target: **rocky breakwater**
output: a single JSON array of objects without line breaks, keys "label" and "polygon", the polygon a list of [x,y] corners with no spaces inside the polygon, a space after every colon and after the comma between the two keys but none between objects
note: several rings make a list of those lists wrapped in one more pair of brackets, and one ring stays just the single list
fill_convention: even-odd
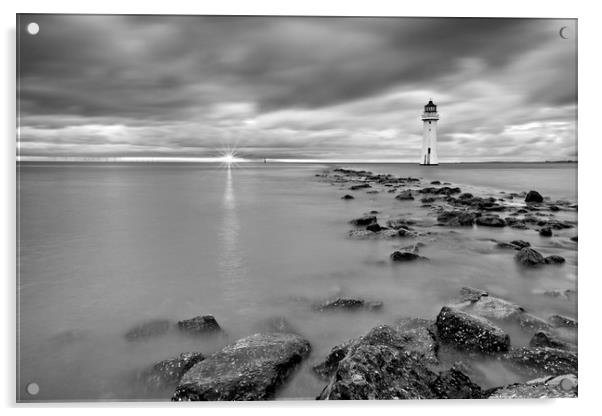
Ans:
[{"label": "rocky breakwater", "polygon": [[181,379],[172,397],[172,401],[243,400],[264,400],[272,398],[278,389],[290,376],[298,365],[310,352],[311,348],[309,342],[300,336],[294,334],[280,333],[272,333],[264,334],[258,333],[242,339],[211,355],[188,370]]}]

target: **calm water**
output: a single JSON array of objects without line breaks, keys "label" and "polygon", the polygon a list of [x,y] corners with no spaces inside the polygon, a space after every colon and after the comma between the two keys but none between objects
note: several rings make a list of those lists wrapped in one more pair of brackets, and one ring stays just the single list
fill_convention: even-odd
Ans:
[{"label": "calm water", "polygon": [[[576,303],[541,295],[545,289],[577,289],[577,250],[568,238],[578,233],[576,229],[561,231],[553,239],[540,238],[536,232],[505,229],[476,228],[454,232],[444,228],[426,239],[422,252],[431,262],[393,267],[387,260],[394,248],[414,241],[356,241],[347,239],[348,220],[373,209],[382,211],[381,219],[402,215],[434,222],[435,218],[416,201],[401,203],[388,194],[357,193],[356,200],[348,202],[339,199],[347,191],[314,178],[325,165],[244,165],[231,169],[209,165],[145,164],[113,165],[20,164],[19,169],[20,214],[19,221],[19,398],[25,400],[169,399],[170,392],[148,394],[132,381],[135,372],[186,350],[209,353],[234,340],[258,331],[266,318],[283,317],[312,343],[313,353],[277,398],[314,398],[326,384],[312,375],[309,366],[336,344],[366,332],[373,326],[407,316],[434,318],[441,307],[463,285],[477,286],[508,298],[544,317],[554,312],[576,317]],[[499,191],[526,191],[533,188],[552,198],[576,201],[577,164],[472,164],[423,167],[412,165],[360,165],[347,167],[453,182],[468,191],[498,195]],[[127,342],[122,335],[132,326],[153,318],[184,319],[212,313],[227,333],[227,337],[208,339],[168,335],[143,342]],[[568,260],[564,266],[525,270],[516,265],[510,252],[494,248],[488,238],[528,240],[546,255],[559,254]],[[312,310],[311,302],[336,295],[347,295],[382,300],[386,306],[382,312],[320,314]],[[517,376],[483,365],[490,385],[516,381]],[[509,327],[514,345],[527,344],[528,337]],[[29,382],[39,383],[40,393],[33,398],[23,390]],[[576,220],[576,213],[561,213],[558,217]]]}]

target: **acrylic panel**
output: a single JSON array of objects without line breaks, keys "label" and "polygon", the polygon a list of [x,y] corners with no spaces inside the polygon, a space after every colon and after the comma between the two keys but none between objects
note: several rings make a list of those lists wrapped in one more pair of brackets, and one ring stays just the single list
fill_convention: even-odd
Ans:
[{"label": "acrylic panel", "polygon": [[17,402],[365,399],[477,399],[577,397],[577,20],[571,19],[252,16],[22,14],[17,16]]}]

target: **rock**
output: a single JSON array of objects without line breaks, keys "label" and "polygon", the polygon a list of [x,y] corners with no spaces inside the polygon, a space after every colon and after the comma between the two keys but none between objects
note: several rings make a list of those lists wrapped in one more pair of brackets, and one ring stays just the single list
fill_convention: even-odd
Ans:
[{"label": "rock", "polygon": [[355,199],[354,196],[348,194],[344,195],[341,199],[346,200],[350,200]]},{"label": "rock", "polygon": [[555,205],[551,205],[550,207],[550,211],[556,212],[560,210],[560,208],[559,207]]},{"label": "rock", "polygon": [[522,240],[514,240],[510,242],[512,244],[519,247],[520,248],[530,247],[531,245],[530,243]]},{"label": "rock", "polygon": [[576,242],[578,242],[578,236],[573,236],[575,237],[571,237],[570,240]]},{"label": "rock", "polygon": [[435,181],[431,181],[430,184],[433,185],[441,185],[441,182],[438,180],[433,180]]},{"label": "rock", "polygon": [[349,188],[351,190],[358,190],[367,188],[371,188],[371,185],[367,183],[362,183],[364,184],[354,185]]},{"label": "rock", "polygon": [[215,319],[212,315],[206,315],[204,316],[199,316],[186,320],[179,321],[177,324],[179,329],[182,331],[193,334],[201,334],[212,333],[216,332],[221,331],[221,328]]},{"label": "rock", "polygon": [[474,198],[473,194],[469,193],[463,193],[458,196],[459,199],[470,199]]},{"label": "rock", "polygon": [[550,227],[544,227],[539,230],[539,234],[542,236],[547,237],[551,237],[552,235],[552,231]]},{"label": "rock", "polygon": [[398,229],[403,228],[407,230],[411,230],[410,226],[414,225],[416,223],[414,220],[402,218],[399,218],[395,219],[391,219],[386,222],[387,226],[394,229]]},{"label": "rock", "polygon": [[142,384],[149,390],[156,391],[175,388],[182,377],[186,372],[196,364],[205,358],[202,353],[194,352],[183,353],[176,357],[159,362],[138,374],[138,382]]},{"label": "rock", "polygon": [[384,228],[377,223],[374,223],[369,225],[366,228],[368,231],[377,232],[387,228]]},{"label": "rock", "polygon": [[298,335],[278,333],[270,334],[257,334],[241,339],[195,365],[184,374],[172,397],[172,401],[260,400],[265,400],[273,397],[278,387],[286,381],[300,362],[308,355],[311,349],[309,342]]},{"label": "rock", "polygon": [[471,287],[461,287],[460,292],[461,302],[465,302],[467,301],[471,302],[475,302],[479,300],[484,296],[488,296],[488,292],[483,290]]},{"label": "rock", "polygon": [[437,221],[445,225],[450,226],[472,226],[477,216],[475,213],[463,211],[444,211],[437,217]]},{"label": "rock", "polygon": [[452,344],[458,348],[470,351],[478,351],[488,353],[508,351],[510,344],[510,338],[506,333],[485,318],[475,316],[447,306],[444,306],[437,317],[436,323],[438,335],[442,341]]},{"label": "rock", "polygon": [[537,331],[534,335],[530,341],[529,346],[534,347],[547,347],[554,348],[571,351],[576,351],[578,346],[566,342],[548,332],[544,331]]},{"label": "rock", "polygon": [[546,264],[560,264],[565,263],[566,259],[561,256],[555,255],[551,255],[544,258]]},{"label": "rock", "polygon": [[172,322],[168,320],[158,319],[143,323],[131,329],[125,334],[125,338],[129,341],[147,340],[149,338],[166,334],[171,328]]},{"label": "rock", "polygon": [[509,249],[520,250],[520,247],[511,243],[505,242],[497,242],[496,245],[499,248],[504,248],[504,249],[508,248]]},{"label": "rock", "polygon": [[476,218],[476,225],[495,227],[503,227],[506,225],[505,220],[496,215],[484,215]]},{"label": "rock", "polygon": [[499,357],[504,365],[525,376],[534,377],[540,377],[553,375],[574,374],[578,373],[576,353],[555,348],[543,347],[519,347],[511,350]]},{"label": "rock", "polygon": [[578,396],[578,384],[577,377],[573,374],[564,374],[566,375],[544,377],[528,381],[525,383],[518,383],[507,386],[494,389],[488,391],[489,399],[534,399],[541,398],[545,399],[550,398],[574,398]]},{"label": "rock", "polygon": [[338,297],[340,298],[331,299],[324,301],[314,305],[314,309],[318,311],[350,310],[357,310],[362,309],[373,310],[379,310],[383,308],[383,303],[379,301],[366,301],[362,299],[352,298],[342,298]]},{"label": "rock", "polygon": [[577,321],[571,318],[561,315],[556,314],[549,317],[548,320],[550,323],[556,327],[576,328],[579,326],[578,325]]},{"label": "rock", "polygon": [[366,226],[377,222],[377,220],[376,216],[372,215],[369,215],[361,217],[351,220],[350,223],[356,226]]},{"label": "rock", "polygon": [[536,191],[530,190],[527,194],[525,198],[525,202],[530,203],[539,203],[543,202],[543,197]]},{"label": "rock", "polygon": [[396,238],[401,236],[398,230],[394,230],[383,228],[381,228],[381,231],[377,232],[370,231],[366,229],[362,230],[350,230],[348,233],[348,237],[352,239],[358,240],[373,239],[389,239]]},{"label": "rock", "polygon": [[537,266],[546,262],[544,257],[537,251],[531,248],[526,247],[521,249],[516,255],[515,257],[518,262],[526,266]]},{"label": "rock", "polygon": [[353,342],[339,356],[343,356],[333,368],[329,384],[325,387],[318,399],[334,400],[398,399],[443,398],[447,397],[468,398],[480,393],[480,388],[472,383],[469,378],[458,372],[446,372],[438,374],[428,368],[421,353],[412,350],[408,341],[413,338],[409,333],[387,326],[380,326],[373,329],[365,336]]},{"label": "rock", "polygon": [[400,200],[414,200],[414,198],[412,195],[411,191],[407,190],[405,191],[403,191],[395,197],[395,199]]},{"label": "rock", "polygon": [[423,204],[430,204],[436,201],[438,199],[434,197],[425,197],[420,199]]},{"label": "rock", "polygon": [[391,260],[395,262],[405,262],[417,260],[422,259],[427,259],[415,253],[406,251],[394,251],[390,256]]}]

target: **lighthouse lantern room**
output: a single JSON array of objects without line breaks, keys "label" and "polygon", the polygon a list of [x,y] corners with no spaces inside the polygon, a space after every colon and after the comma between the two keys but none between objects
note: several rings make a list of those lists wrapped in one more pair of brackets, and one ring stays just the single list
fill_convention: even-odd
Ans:
[{"label": "lighthouse lantern room", "polygon": [[422,116],[423,124],[423,139],[420,163],[422,165],[438,165],[437,146],[437,122],[439,119],[439,115],[437,112],[437,106],[430,100],[425,106]]}]

